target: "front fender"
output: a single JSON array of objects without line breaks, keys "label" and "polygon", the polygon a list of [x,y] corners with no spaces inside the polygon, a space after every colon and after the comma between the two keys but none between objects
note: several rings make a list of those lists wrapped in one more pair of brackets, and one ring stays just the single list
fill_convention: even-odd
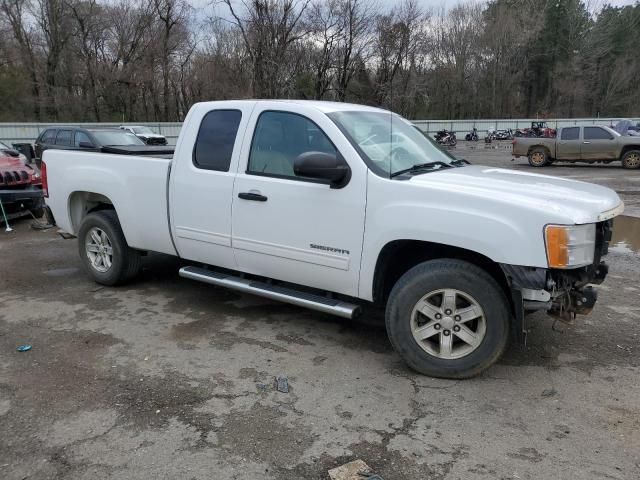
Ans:
[{"label": "front fender", "polygon": [[543,233],[544,225],[550,219],[535,208],[527,209],[520,205],[511,205],[498,198],[476,198],[459,191],[418,188],[405,182],[372,179],[369,188],[359,292],[359,297],[371,300],[373,296],[373,281],[378,257],[387,243],[399,240],[414,240],[435,243],[465,249],[482,255],[497,263],[547,268],[547,261]]}]

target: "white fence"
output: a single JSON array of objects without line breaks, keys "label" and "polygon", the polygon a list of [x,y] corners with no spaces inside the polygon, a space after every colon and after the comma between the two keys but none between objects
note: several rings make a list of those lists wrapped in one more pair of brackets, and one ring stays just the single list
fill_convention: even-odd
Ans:
[{"label": "white fence", "polygon": [[[53,127],[73,126],[86,128],[99,127],[103,128],[108,127],[118,127],[122,124],[116,123],[0,123],[0,141],[7,143],[33,143],[42,131],[48,128]],[[169,144],[175,144],[182,125],[180,122],[148,123],[135,123],[135,125],[146,126],[150,127],[154,131],[163,135],[167,138]],[[128,125],[134,125],[133,122]]]},{"label": "white fence", "polygon": [[[482,138],[482,133],[490,129],[501,130],[530,128],[533,122],[546,121],[549,127],[554,128],[559,128],[569,126],[598,125],[614,126],[621,118],[577,118],[575,119],[490,119],[468,120],[415,120],[414,123],[422,130],[430,134],[435,134],[437,131],[445,129],[456,132],[459,139],[464,138],[463,134],[470,132],[475,126],[478,130]],[[640,121],[638,118],[630,120],[636,122]]]},{"label": "white fence", "polygon": [[[463,134],[469,132],[475,127],[480,132],[480,136],[489,129],[511,129],[528,128],[535,119],[481,119],[479,120],[417,120],[413,122],[421,129],[432,135],[440,130],[445,129],[457,132],[459,138],[463,138]],[[119,127],[119,123],[0,123],[0,141],[7,143],[33,143],[43,130],[50,127],[70,126],[93,127]],[[555,119],[547,120],[548,125],[553,128],[577,125],[613,125],[621,119],[613,118],[581,118],[579,119]],[[135,124],[147,126],[166,137],[169,144],[174,145],[180,132],[181,123],[177,122],[171,123],[148,123],[137,123]],[[632,120],[636,122],[640,121],[638,118]]]}]

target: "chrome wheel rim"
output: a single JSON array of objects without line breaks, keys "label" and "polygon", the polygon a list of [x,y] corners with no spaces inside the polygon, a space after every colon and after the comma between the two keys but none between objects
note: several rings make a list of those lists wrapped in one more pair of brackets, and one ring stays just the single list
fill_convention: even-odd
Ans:
[{"label": "chrome wheel rim", "polygon": [[542,153],[538,152],[531,154],[531,161],[536,165],[540,165],[544,164],[545,160],[545,155]]},{"label": "chrome wheel rim", "polygon": [[479,347],[486,334],[486,322],[483,310],[480,305],[471,295],[455,289],[442,289],[429,292],[420,299],[413,308],[411,315],[411,329],[414,339],[423,350],[432,356],[442,359],[458,359],[468,355]]},{"label": "chrome wheel rim", "polygon": [[638,154],[631,154],[626,157],[626,163],[628,167],[635,167],[639,165],[640,165],[640,155]]},{"label": "chrome wheel rim", "polygon": [[101,273],[105,273],[111,268],[113,261],[113,248],[110,240],[107,234],[101,229],[97,227],[92,227],[87,234],[85,242],[85,250],[88,258],[93,269]]}]

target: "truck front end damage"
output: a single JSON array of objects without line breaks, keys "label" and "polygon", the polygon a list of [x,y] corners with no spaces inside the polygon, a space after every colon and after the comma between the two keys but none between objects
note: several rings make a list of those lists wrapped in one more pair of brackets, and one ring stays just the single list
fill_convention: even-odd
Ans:
[{"label": "truck front end damage", "polygon": [[565,323],[572,323],[578,315],[585,315],[591,312],[597,300],[597,289],[593,286],[603,282],[608,272],[608,266],[602,258],[608,253],[609,243],[612,237],[613,218],[595,224],[595,236],[593,260],[590,264],[574,268],[541,268],[500,264],[511,288],[516,324],[515,334],[519,343],[524,343],[526,339],[525,315],[532,312],[543,310],[549,315]]}]

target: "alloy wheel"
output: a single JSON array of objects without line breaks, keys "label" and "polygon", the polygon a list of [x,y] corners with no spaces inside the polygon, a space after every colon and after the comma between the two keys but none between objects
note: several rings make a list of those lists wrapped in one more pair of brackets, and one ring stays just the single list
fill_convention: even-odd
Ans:
[{"label": "alloy wheel", "polygon": [[411,314],[411,330],[415,340],[421,348],[429,354],[441,359],[458,359],[468,355],[481,345],[486,333],[486,322],[483,310],[480,305],[471,295],[455,289],[440,289],[428,293],[421,298],[414,307]]},{"label": "alloy wheel", "polygon": [[105,273],[111,268],[113,261],[113,248],[110,240],[105,231],[97,227],[92,227],[87,234],[85,242],[85,250],[88,258],[89,258],[92,268],[101,273]]}]

